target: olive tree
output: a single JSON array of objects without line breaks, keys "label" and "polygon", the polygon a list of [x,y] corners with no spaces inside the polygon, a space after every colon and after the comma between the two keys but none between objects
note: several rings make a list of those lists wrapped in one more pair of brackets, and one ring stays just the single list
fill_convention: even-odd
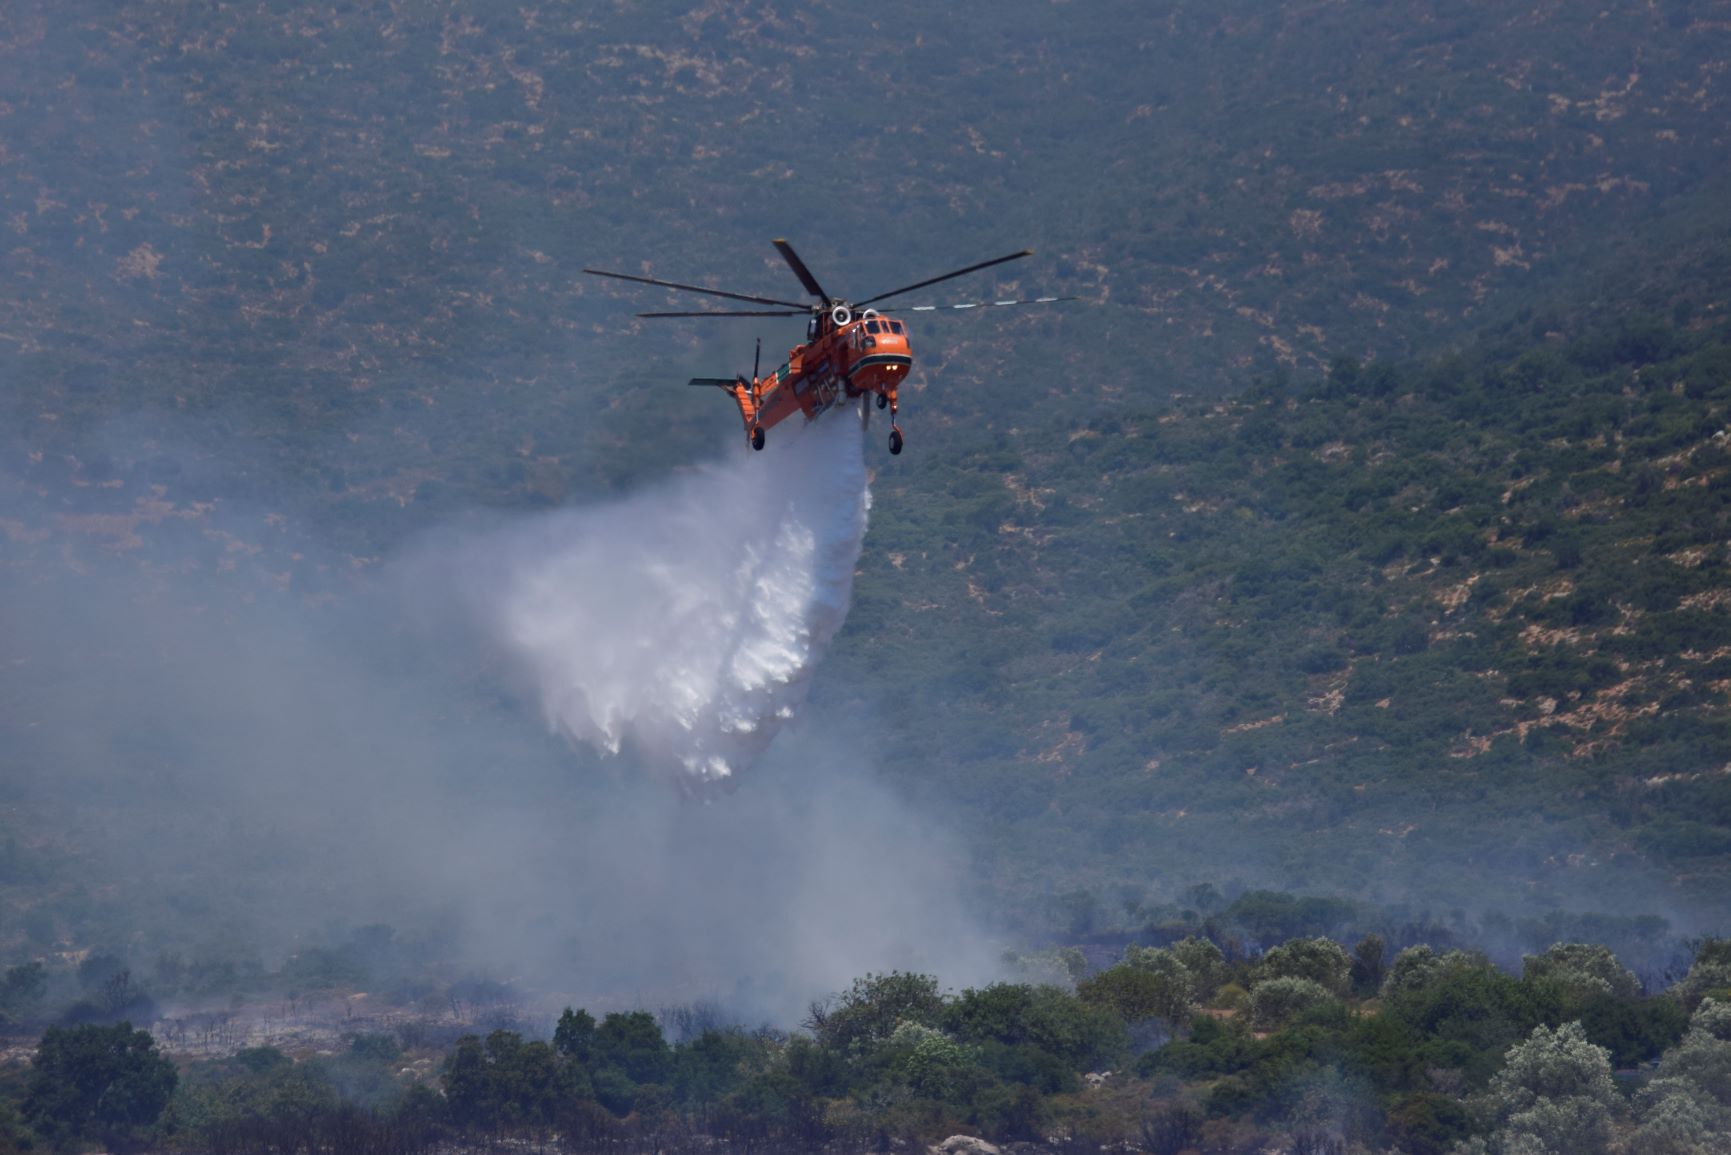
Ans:
[{"label": "olive tree", "polygon": [[1606,1155],[1610,1149],[1612,1117],[1618,1102],[1607,1050],[1589,1042],[1580,1023],[1567,1023],[1553,1030],[1541,1025],[1524,1041],[1509,1049],[1503,1068],[1493,1079],[1481,1103],[1491,1122],[1490,1133],[1457,1149],[1464,1155]]},{"label": "olive tree", "polygon": [[1326,987],[1310,979],[1297,977],[1280,977],[1262,980],[1250,992],[1249,1015],[1252,1025],[1259,1030],[1273,1030],[1284,1026],[1304,1011],[1336,1001],[1334,994]]},{"label": "olive tree", "polygon": [[886,1040],[904,1020],[930,1026],[940,1018],[944,1006],[936,977],[895,971],[888,974],[868,974],[855,980],[850,988],[826,1002],[813,1004],[804,1024],[826,1048],[844,1051],[857,1044],[868,1045]]},{"label": "olive tree", "polygon": [[1556,943],[1540,955],[1523,957],[1523,978],[1529,982],[1551,980],[1559,984],[1569,999],[1580,1003],[1597,996],[1608,995],[1621,999],[1632,999],[1640,995],[1640,983],[1634,974],[1620,963],[1610,949],[1601,945],[1577,943]]},{"label": "olive tree", "polygon": [[1724,1002],[1724,992],[1731,992],[1731,939],[1707,938],[1700,944],[1689,971],[1676,991],[1687,1005],[1693,1006],[1709,995],[1716,995]]},{"label": "olive tree", "polygon": [[1260,961],[1258,969],[1262,979],[1296,978],[1308,980],[1321,986],[1336,997],[1345,996],[1351,985],[1352,959],[1341,945],[1325,937],[1295,939],[1267,951]]},{"label": "olive tree", "polygon": [[1120,963],[1079,984],[1076,993],[1085,1002],[1109,1008],[1130,1026],[1151,1019],[1158,1019],[1175,1028],[1188,1020],[1192,1003],[1192,981],[1188,970],[1169,951],[1140,951],[1136,963]]},{"label": "olive tree", "polygon": [[1420,992],[1451,973],[1463,970],[1489,969],[1492,965],[1485,956],[1477,952],[1452,950],[1439,955],[1429,945],[1417,945],[1400,951],[1389,967],[1381,987],[1381,997],[1387,999]]},{"label": "olive tree", "polygon": [[1205,938],[1191,936],[1171,945],[1170,952],[1183,966],[1190,976],[1193,997],[1201,1003],[1210,1000],[1229,974],[1223,953],[1215,943]]},{"label": "olive tree", "polygon": [[1699,1155],[1731,1149],[1731,1004],[1708,998],[1698,1008],[1682,1041],[1662,1057],[1656,1076],[1641,1093],[1641,1124],[1631,1138],[1628,1150],[1669,1155]]}]

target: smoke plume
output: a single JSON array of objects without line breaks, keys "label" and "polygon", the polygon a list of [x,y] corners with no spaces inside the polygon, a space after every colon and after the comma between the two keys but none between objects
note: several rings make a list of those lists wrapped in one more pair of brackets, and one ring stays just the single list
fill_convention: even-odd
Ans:
[{"label": "smoke plume", "polygon": [[[122,510],[100,518],[55,519],[62,486],[6,470],[22,456],[0,457],[0,528],[23,526],[0,571],[0,808],[0,839],[13,835],[62,891],[101,892],[102,903],[44,901],[51,938],[122,954],[147,981],[158,957],[271,969],[314,944],[342,944],[351,929],[388,923],[414,975],[473,972],[517,978],[531,1000],[601,1007],[700,998],[791,1025],[812,1000],[871,970],[922,968],[962,984],[994,975],[996,952],[969,912],[967,847],[938,821],[903,802],[873,774],[870,712],[816,717],[779,735],[846,609],[868,503],[859,428],[841,412],[804,428],[777,429],[767,448],[683,473],[631,496],[554,513],[505,515],[485,530],[450,523],[379,571],[360,568],[296,517],[246,504],[220,470],[197,479],[204,500],[159,495],[137,515],[128,489],[74,488],[80,500]],[[130,479],[136,461],[200,459],[167,429],[119,422],[90,441]],[[751,765],[749,785],[707,806],[689,805],[660,778],[706,792]],[[500,698],[499,669],[518,679],[516,702]],[[537,714],[578,749],[542,737]],[[650,773],[595,774],[608,762]],[[116,526],[137,537],[112,548]]]},{"label": "smoke plume", "polygon": [[689,790],[726,784],[755,760],[802,699],[815,663],[845,616],[870,505],[859,431],[840,414],[771,439],[763,453],[742,454],[614,504],[553,513],[486,536],[463,551],[464,594],[492,640],[523,673],[554,731],[606,754],[624,753]]}]

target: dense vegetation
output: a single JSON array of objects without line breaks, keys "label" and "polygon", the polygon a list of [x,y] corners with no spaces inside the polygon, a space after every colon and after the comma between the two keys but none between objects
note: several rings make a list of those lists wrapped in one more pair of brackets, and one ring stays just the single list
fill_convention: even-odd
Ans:
[{"label": "dense vegetation", "polygon": [[[77,452],[90,429],[121,416],[160,436],[170,414],[199,419],[197,443],[166,454],[193,491],[217,458],[228,492],[281,507],[316,493],[327,531],[372,549],[462,499],[530,505],[658,474],[730,428],[724,409],[667,389],[686,369],[723,370],[750,350],[747,330],[631,324],[629,303],[576,273],[591,264],[780,293],[794,288],[766,239],[791,236],[826,283],[854,297],[1029,243],[1041,256],[1008,272],[1022,285],[1084,295],[1086,307],[924,324],[928,374],[909,406],[914,445],[947,450],[980,426],[1022,426],[1054,403],[1090,411],[1176,391],[1214,396],[1241,388],[1246,369],[1426,351],[1647,241],[1655,221],[1712,215],[1727,161],[1722,32],[1697,0],[1510,11],[1495,3],[1292,6],[1111,0],[1075,19],[1063,5],[1017,0],[986,20],[920,3],[720,6],[673,18],[641,8],[448,3],[425,8],[274,0],[257,6],[25,2],[0,40],[0,123],[8,178],[0,189],[0,371],[9,382],[6,421],[31,448]],[[950,299],[969,299],[993,286],[963,281]]]},{"label": "dense vegetation", "polygon": [[[1262,380],[1240,398],[1011,433],[928,466],[917,485],[896,483],[879,508],[852,631],[825,687],[893,681],[899,686],[893,770],[927,798],[983,816],[1006,869],[1033,877],[1104,845],[1120,880],[1272,871],[1289,885],[1446,902],[1470,879],[1518,879],[1563,902],[1609,891],[1645,862],[1709,896],[1724,893],[1721,869],[1731,848],[1731,731],[1727,731],[1727,514],[1731,346],[1722,320],[1667,301],[1663,314],[1533,315],[1465,353],[1407,366],[1340,359],[1323,378]],[[1701,274],[1726,283],[1724,251]]]},{"label": "dense vegetation", "polygon": [[[27,9],[4,42],[0,366],[8,580],[41,585],[120,559],[153,584],[194,568],[252,598],[260,586],[314,601],[344,598],[393,545],[460,508],[535,508],[654,477],[727,436],[729,415],[665,384],[748,345],[687,326],[624,331],[629,303],[581,284],[582,263],[789,289],[763,237],[787,232],[826,277],[860,292],[1005,247],[1010,236],[1042,244],[1020,283],[1087,297],[1070,310],[926,323],[927,372],[909,401],[914,455],[886,464],[850,627],[813,706],[881,717],[883,772],[983,851],[989,905],[1018,913],[1066,891],[1223,881],[1406,897],[1448,906],[1485,879],[1520,880],[1535,910],[1624,900],[1668,878],[1701,903],[1730,847],[1722,725],[1716,424],[1725,399],[1724,124],[1718,35],[1701,5],[1628,3],[1511,14],[1494,5],[1270,9],[1265,5],[1122,4],[1079,21],[1030,2],[981,23],[924,7],[878,6],[866,37],[852,9],[713,11],[668,22],[627,7],[574,22],[533,7],[400,12],[280,2],[251,10],[206,5]],[[811,133],[845,144],[846,164],[807,163]],[[20,655],[14,701],[53,688]],[[1500,317],[1472,353],[1434,351]]]},{"label": "dense vegetation", "polygon": [[[16,1102],[0,1110],[0,1143],[70,1150],[83,1141],[189,1151],[424,1151],[450,1138],[555,1137],[564,1149],[677,1149],[705,1137],[739,1149],[876,1149],[963,1132],[1003,1142],[1057,1143],[1073,1149],[1125,1142],[1156,1155],[1192,1150],[1250,1151],[1281,1135],[1311,1151],[1551,1151],[1598,1155],[1614,1150],[1706,1153],[1731,1138],[1723,1076],[1731,1049],[1731,942],[1707,940],[1677,988],[1652,997],[1605,947],[1560,943],[1527,958],[1517,979],[1474,952],[1414,946],[1391,955],[1376,935],[1346,949],[1327,937],[1292,939],[1250,959],[1196,936],[1160,948],[1130,947],[1119,961],[1073,985],[1006,982],[946,995],[929,975],[871,974],[812,1009],[802,1031],[740,1030],[695,1007],[665,1013],[564,1011],[546,1040],[501,1027],[432,1053],[418,1033],[354,1033],[343,1052],[298,1059],[268,1045],[174,1067],[129,1023],[48,1029]],[[1083,972],[1078,956],[1026,961]],[[1632,1098],[1613,1085],[1613,1067],[1641,1092]],[[442,1054],[436,1068],[406,1051]]]},{"label": "dense vegetation", "polygon": [[[453,978],[438,935],[329,926],[278,958],[217,916],[258,892],[187,869],[147,907],[96,850],[127,820],[124,797],[44,804],[14,778],[64,773],[38,708],[82,689],[45,654],[0,636],[0,1024],[36,1054],[1,1080],[4,1144],[421,1150],[452,1136],[559,1134],[571,1146],[723,1136],[742,1146],[880,1145],[950,1132],[1237,1151],[1279,1134],[1296,1148],[1524,1151],[1541,1128],[1552,1149],[1711,1150],[1724,1138],[1724,945],[1690,954],[1684,936],[1725,925],[1731,849],[1731,272],[1723,21],[1711,3],[1269,5],[1260,1],[998,5],[991,20],[928,5],[711,6],[670,20],[644,6],[263,4],[16,4],[0,31],[0,594],[130,574],[144,596],[196,574],[200,596],[329,606],[366,590],[379,558],[462,510],[524,511],[620,491],[713,452],[732,416],[668,382],[742,365],[751,332],[634,326],[628,312],[660,303],[583,284],[584,263],[787,293],[765,238],[791,235],[827,284],[858,294],[1030,243],[1040,257],[954,295],[1032,287],[1084,297],[1073,308],[920,324],[908,456],[882,462],[851,623],[813,689],[811,719],[868,719],[883,776],[978,855],[976,904],[1026,944],[1077,944],[1089,953],[1032,959],[1041,979],[949,994],[915,974],[867,977],[791,1034],[583,1012],[456,1041],[366,1030],[330,1056],[239,1047],[220,1011],[162,1019],[163,1007],[367,986],[402,1004],[505,1005],[497,985]],[[253,884],[310,869],[252,827],[183,832]],[[146,794],[176,743],[143,718],[123,751],[76,748]],[[222,1053],[172,1072],[130,1023]],[[479,672],[456,713],[498,716],[500,688]],[[1633,1099],[1614,1092],[1608,1071],[1667,1057]]]}]

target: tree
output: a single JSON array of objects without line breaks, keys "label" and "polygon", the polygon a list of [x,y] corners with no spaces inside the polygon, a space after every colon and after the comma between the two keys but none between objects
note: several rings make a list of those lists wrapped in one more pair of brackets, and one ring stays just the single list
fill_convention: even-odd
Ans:
[{"label": "tree", "polygon": [[460,1126],[493,1128],[520,1125],[542,1126],[552,1122],[564,1101],[576,1097],[573,1080],[562,1070],[552,1047],[543,1042],[525,1042],[515,1031],[495,1030],[484,1041],[473,1035],[463,1036],[445,1063],[445,1089],[450,1118]]},{"label": "tree", "polygon": [[1125,1038],[1123,1022],[1110,1010],[1056,986],[1033,986],[1017,983],[997,983],[980,989],[969,988],[946,1004],[938,1024],[960,1042],[978,1048],[982,1062],[1009,1082],[1038,1082],[1053,1089],[1074,1080],[1075,1072],[1109,1066],[1122,1054]]},{"label": "tree", "polygon": [[1020,983],[995,983],[982,988],[967,988],[944,1009],[943,1024],[958,1037],[969,1042],[994,1042],[1015,1046],[1029,1041],[1035,1002],[1035,987]]},{"label": "tree", "polygon": [[38,1046],[24,1101],[23,1116],[36,1129],[59,1144],[77,1138],[95,1139],[117,1147],[127,1147],[137,1141],[159,1119],[178,1083],[174,1065],[157,1052],[155,1041],[147,1032],[134,1030],[128,1021],[108,1026],[93,1025],[48,1029]]},{"label": "tree", "polygon": [[1400,951],[1395,957],[1386,974],[1380,993],[1383,998],[1387,999],[1407,993],[1422,991],[1443,974],[1448,968],[1448,960],[1461,952],[1450,952],[1440,955],[1428,944],[1419,944]]},{"label": "tree", "polygon": [[1180,1026],[1189,1019],[1192,987],[1189,972],[1170,952],[1160,951],[1158,957],[1145,960],[1147,965],[1119,964],[1079,984],[1077,994],[1084,1002],[1108,1008],[1127,1024],[1133,1025],[1152,1018],[1161,1020],[1172,1027]]},{"label": "tree", "polygon": [[1439,956],[1429,945],[1417,945],[1398,952],[1381,985],[1381,995],[1384,1000],[1421,992],[1449,974],[1470,970],[1491,968],[1490,960],[1475,952],[1452,950]]},{"label": "tree", "polygon": [[35,961],[10,967],[0,979],[0,1014],[16,1015],[27,1011],[41,996],[45,990],[47,982],[45,969],[41,963]]},{"label": "tree", "polygon": [[671,1070],[672,1053],[654,1016],[646,1011],[607,1014],[595,1032],[593,1062],[600,1067],[615,1067],[636,1084],[665,1083]]},{"label": "tree", "polygon": [[1621,999],[1632,999],[1640,995],[1640,983],[1634,974],[1620,963],[1606,946],[1578,943],[1556,943],[1540,955],[1523,957],[1523,978],[1529,982],[1550,980],[1560,984],[1570,1004],[1578,1005],[1598,995],[1608,995]]},{"label": "tree", "polygon": [[1310,979],[1297,977],[1279,977],[1261,981],[1251,990],[1249,1013],[1252,1024],[1259,1030],[1272,1030],[1284,1026],[1304,1011],[1336,1001],[1329,989]]},{"label": "tree", "polygon": [[1334,358],[1329,366],[1327,396],[1336,397],[1352,393],[1358,384],[1363,368],[1362,361],[1345,353]]},{"label": "tree", "polygon": [[1334,996],[1344,996],[1350,988],[1352,960],[1339,944],[1325,937],[1296,939],[1270,949],[1263,955],[1258,969],[1264,979],[1287,978],[1306,979],[1321,986]]},{"label": "tree", "polygon": [[553,1040],[554,1048],[559,1054],[580,1064],[587,1065],[591,1060],[597,1027],[596,1020],[585,1010],[566,1007],[556,1025]]},{"label": "tree", "polygon": [[840,994],[829,1004],[815,1004],[805,1024],[824,1046],[846,1051],[856,1043],[874,1043],[886,1040],[903,1020],[931,1026],[942,1014],[943,1006],[936,977],[895,971],[884,975],[868,974],[854,981],[849,990]]},{"label": "tree", "polygon": [[707,1104],[718,1100],[734,1091],[750,1072],[753,1056],[759,1053],[759,1046],[738,1028],[706,1030],[676,1051],[671,1083],[679,1101],[694,1104]]},{"label": "tree", "polygon": [[1205,1003],[1210,1000],[1229,974],[1223,953],[1217,945],[1209,939],[1191,936],[1172,944],[1170,950],[1190,975],[1192,986],[1192,996],[1196,1001]]},{"label": "tree", "polygon": [[891,1055],[890,1064],[896,1076],[916,1094],[924,1097],[942,1099],[950,1097],[960,1086],[965,1072],[974,1065],[974,1054],[937,1029],[910,1022],[902,1022],[884,1044]]},{"label": "tree", "polygon": [[1655,1077],[1641,1093],[1641,1125],[1634,1134],[1631,1150],[1672,1155],[1702,1155],[1731,1148],[1731,1004],[1707,998],[1697,1010],[1681,1043],[1663,1056]]},{"label": "tree", "polygon": [[1386,946],[1384,940],[1376,934],[1366,934],[1354,947],[1351,968],[1351,980],[1354,991],[1362,995],[1371,995],[1378,991],[1382,983],[1386,967]]},{"label": "tree", "polygon": [[1493,1079],[1483,1101],[1493,1124],[1491,1132],[1475,1148],[1490,1155],[1601,1155],[1609,1150],[1612,1114],[1618,1102],[1607,1051],[1590,1043],[1578,1023],[1567,1023],[1553,1030],[1541,1025],[1526,1040],[1509,1049],[1503,1069]]},{"label": "tree", "polygon": [[466,1035],[459,1039],[454,1050],[446,1057],[444,1068],[444,1089],[450,1117],[460,1126],[471,1127],[491,1124],[496,1113],[493,1104],[486,1054],[479,1036]]},{"label": "tree", "polygon": [[1644,1155],[1720,1155],[1731,1143],[1731,1128],[1725,1127],[1725,1110],[1716,1110],[1687,1094],[1666,1093],[1659,1096],[1645,1109],[1640,1126],[1631,1134],[1626,1150]]},{"label": "tree", "polygon": [[1712,995],[1723,1000],[1731,996],[1731,939],[1706,938],[1699,946],[1689,971],[1678,989],[1678,993],[1690,1007],[1698,1004],[1705,996]]},{"label": "tree", "polygon": [[1187,1100],[1179,1099],[1156,1107],[1141,1119],[1140,1134],[1144,1149],[1152,1155],[1174,1155],[1196,1146],[1201,1138],[1205,1115],[1200,1106]]}]

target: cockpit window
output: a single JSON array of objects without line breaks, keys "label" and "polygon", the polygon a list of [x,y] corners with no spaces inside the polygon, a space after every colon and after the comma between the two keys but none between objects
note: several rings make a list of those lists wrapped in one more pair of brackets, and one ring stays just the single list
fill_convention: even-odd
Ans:
[{"label": "cockpit window", "polygon": [[891,332],[898,334],[904,333],[903,323],[898,321],[889,321],[885,323],[889,326]]},{"label": "cockpit window", "polygon": [[868,333],[876,334],[880,332],[880,322],[873,320],[867,322],[866,329]]}]

